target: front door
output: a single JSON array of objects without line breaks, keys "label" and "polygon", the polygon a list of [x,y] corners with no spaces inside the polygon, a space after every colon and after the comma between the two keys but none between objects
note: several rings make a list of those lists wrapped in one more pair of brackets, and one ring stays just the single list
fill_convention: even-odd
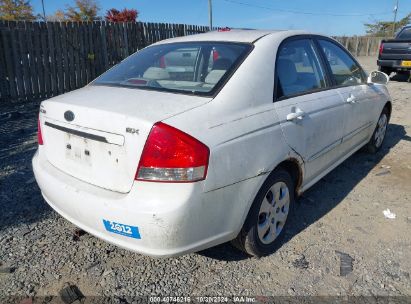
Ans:
[{"label": "front door", "polygon": [[363,145],[367,141],[373,130],[375,117],[379,117],[374,112],[372,103],[379,100],[379,96],[372,86],[366,83],[366,75],[359,64],[354,60],[350,54],[334,42],[329,40],[319,39],[318,42],[329,64],[334,83],[338,90],[344,103],[345,118],[343,140],[343,153],[348,153],[352,150],[357,149],[359,145]]},{"label": "front door", "polygon": [[305,163],[305,185],[311,182],[325,169],[333,164],[338,158],[340,154],[338,150],[342,139],[344,124],[344,105],[337,89],[330,89],[331,82],[328,78],[319,55],[312,40],[307,38],[292,38],[284,41],[279,48],[276,62],[275,89],[275,108],[279,117],[284,137],[290,147],[302,157]]}]

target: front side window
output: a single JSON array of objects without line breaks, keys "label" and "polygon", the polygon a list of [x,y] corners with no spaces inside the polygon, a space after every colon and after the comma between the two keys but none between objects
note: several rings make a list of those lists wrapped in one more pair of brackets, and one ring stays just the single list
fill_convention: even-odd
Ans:
[{"label": "front side window", "polygon": [[287,41],[280,45],[278,52],[276,63],[276,95],[277,99],[289,97],[295,95],[302,94],[317,90],[326,87],[326,81],[324,72],[319,61],[311,40],[307,39],[303,39],[299,40],[293,40]]},{"label": "front side window", "polygon": [[93,83],[95,85],[104,85],[139,88],[143,88],[160,91],[168,91],[204,95],[208,95],[222,85],[223,79],[229,75],[241,62],[251,49],[251,45],[240,43],[214,42],[191,42],[187,43],[172,43],[148,47],[132,55],[96,79]]},{"label": "front side window", "polygon": [[404,28],[404,29],[400,31],[401,32],[397,35],[396,39],[403,40],[411,40],[411,28]]},{"label": "front side window", "polygon": [[362,69],[352,58],[347,52],[337,45],[329,41],[325,40],[319,40],[320,45],[331,68],[331,71],[336,82],[336,86],[343,86],[356,85],[361,84],[365,82],[365,75]]}]

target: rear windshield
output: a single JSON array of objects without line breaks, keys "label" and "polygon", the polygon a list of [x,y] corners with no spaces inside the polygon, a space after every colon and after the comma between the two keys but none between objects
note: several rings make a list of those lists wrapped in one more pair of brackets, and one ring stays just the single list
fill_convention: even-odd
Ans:
[{"label": "rear windshield", "polygon": [[411,28],[406,28],[404,29],[398,34],[397,39],[402,40],[411,40]]},{"label": "rear windshield", "polygon": [[221,42],[192,42],[188,43],[172,43],[148,47],[132,55],[96,79],[92,85],[104,85],[145,89],[160,91],[168,91],[202,95],[210,95],[221,86],[225,79],[229,77],[231,73],[242,61],[252,48],[251,44]]}]

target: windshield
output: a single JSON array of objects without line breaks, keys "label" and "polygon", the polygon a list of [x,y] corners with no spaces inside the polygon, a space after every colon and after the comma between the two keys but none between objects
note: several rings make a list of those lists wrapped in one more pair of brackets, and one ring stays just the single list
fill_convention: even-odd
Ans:
[{"label": "windshield", "polygon": [[205,95],[210,95],[221,86],[224,81],[241,62],[251,49],[251,44],[220,42],[192,42],[188,43],[172,43],[148,47],[132,55],[96,79],[92,85],[105,85],[125,87],[129,87],[162,91],[173,91],[192,94]]},{"label": "windshield", "polygon": [[404,40],[411,40],[411,28],[406,28],[404,29],[398,34],[397,39]]}]

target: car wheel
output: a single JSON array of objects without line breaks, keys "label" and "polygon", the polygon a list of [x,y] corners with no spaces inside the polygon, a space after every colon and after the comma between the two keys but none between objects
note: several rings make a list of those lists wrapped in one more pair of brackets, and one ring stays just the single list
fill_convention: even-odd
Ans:
[{"label": "car wheel", "polygon": [[389,112],[387,108],[384,108],[380,116],[373,134],[368,144],[367,145],[367,150],[371,153],[376,153],[381,147],[385,137],[388,124],[389,120]]},{"label": "car wheel", "polygon": [[236,239],[232,241],[233,245],[239,249],[250,255],[259,257],[273,253],[284,237],[285,231],[288,227],[289,219],[293,215],[295,206],[294,195],[294,183],[289,173],[282,169],[277,169],[268,177],[259,191],[254,201],[246,219],[245,223]]},{"label": "car wheel", "polygon": [[388,75],[389,77],[392,71],[390,68],[384,67],[379,67],[379,71],[380,71]]},{"label": "car wheel", "polygon": [[400,81],[406,81],[410,82],[411,72],[409,71],[398,71],[397,74]]}]

